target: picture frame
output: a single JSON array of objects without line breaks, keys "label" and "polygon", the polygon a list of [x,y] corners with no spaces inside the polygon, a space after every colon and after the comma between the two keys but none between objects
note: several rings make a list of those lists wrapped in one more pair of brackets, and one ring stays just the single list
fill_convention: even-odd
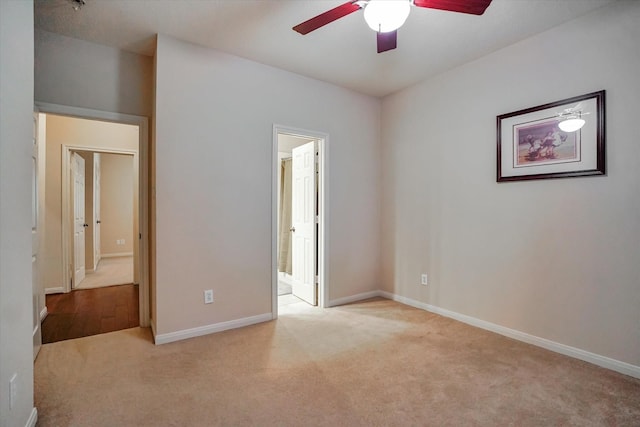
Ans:
[{"label": "picture frame", "polygon": [[[537,106],[497,116],[497,182],[501,182],[574,177],[597,175],[605,175],[605,90],[595,92]],[[562,131],[558,124],[570,118],[583,120],[583,126],[575,131]]]}]

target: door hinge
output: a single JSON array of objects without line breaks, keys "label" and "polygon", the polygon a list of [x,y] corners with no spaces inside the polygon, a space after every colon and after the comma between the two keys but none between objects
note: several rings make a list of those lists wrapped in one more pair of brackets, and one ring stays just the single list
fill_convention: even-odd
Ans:
[{"label": "door hinge", "polygon": [[139,238],[141,241],[142,237],[142,235],[140,232],[139,234]]},{"label": "door hinge", "polygon": [[319,284],[319,277],[317,274],[315,277],[315,284]]}]

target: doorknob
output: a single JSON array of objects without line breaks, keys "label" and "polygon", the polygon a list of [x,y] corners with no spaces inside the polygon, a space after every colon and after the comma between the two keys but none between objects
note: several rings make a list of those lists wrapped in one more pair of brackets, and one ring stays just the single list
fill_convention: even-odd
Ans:
[{"label": "doorknob", "polygon": [[97,220],[96,223],[99,224],[102,222],[99,220]]},{"label": "doorknob", "polygon": [[88,227],[88,224],[84,223],[86,224],[83,224],[83,227]]},{"label": "doorknob", "polygon": [[291,232],[295,232],[295,227],[291,227],[290,230]]}]

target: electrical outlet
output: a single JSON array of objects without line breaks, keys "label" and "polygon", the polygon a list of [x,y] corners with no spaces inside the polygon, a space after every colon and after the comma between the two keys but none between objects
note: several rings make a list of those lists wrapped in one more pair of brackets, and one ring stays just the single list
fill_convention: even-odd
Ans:
[{"label": "electrical outlet", "polygon": [[210,304],[214,302],[213,291],[214,290],[205,290],[204,293],[204,303],[206,304]]},{"label": "electrical outlet", "polygon": [[125,243],[125,239],[117,239],[116,242],[117,245],[124,245]]},{"label": "electrical outlet", "polygon": [[428,285],[428,277],[426,273],[423,273],[421,276],[421,284],[424,285]]}]

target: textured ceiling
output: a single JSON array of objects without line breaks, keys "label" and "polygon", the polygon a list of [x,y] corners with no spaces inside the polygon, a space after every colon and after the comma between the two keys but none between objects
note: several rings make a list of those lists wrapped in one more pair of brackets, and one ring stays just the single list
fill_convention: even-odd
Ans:
[{"label": "textured ceiling", "polygon": [[356,12],[302,37],[291,29],[295,25],[346,1],[339,0],[86,0],[86,6],[74,12],[70,0],[35,0],[35,26],[39,29],[147,55],[154,55],[154,34],[160,33],[331,83],[373,96],[385,96],[432,76],[570,20],[615,0],[494,0],[483,16],[470,15],[413,7],[409,18],[398,34],[398,49],[380,54],[376,54],[376,35],[364,22],[362,11]]}]

